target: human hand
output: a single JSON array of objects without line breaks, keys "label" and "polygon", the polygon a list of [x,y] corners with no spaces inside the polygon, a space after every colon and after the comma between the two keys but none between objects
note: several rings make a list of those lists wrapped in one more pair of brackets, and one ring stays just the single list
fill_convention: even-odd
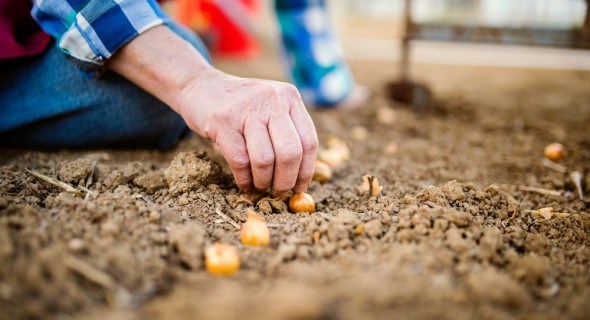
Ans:
[{"label": "human hand", "polygon": [[214,69],[210,69],[191,80],[182,91],[176,108],[191,129],[216,143],[224,157],[228,162],[238,186],[244,191],[272,189],[273,194],[282,195],[292,189],[296,192],[305,192],[313,176],[318,140],[315,128],[296,88],[289,84],[275,81],[234,77]]},{"label": "human hand", "polygon": [[160,99],[181,115],[191,129],[216,143],[228,162],[239,187],[247,192],[253,189],[266,190],[270,187],[275,195],[281,195],[292,189],[296,192],[305,192],[314,172],[314,165],[318,143],[317,135],[312,121],[304,106],[297,90],[290,84],[266,80],[240,78],[228,75],[213,68],[196,49],[165,26],[159,26],[146,31],[122,48],[110,59],[108,67]]}]

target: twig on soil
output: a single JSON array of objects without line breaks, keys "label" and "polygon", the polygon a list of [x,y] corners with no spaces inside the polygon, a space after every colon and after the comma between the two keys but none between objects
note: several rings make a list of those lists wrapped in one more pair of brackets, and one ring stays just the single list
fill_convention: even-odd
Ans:
[{"label": "twig on soil", "polygon": [[141,199],[147,203],[151,205],[155,204],[152,200],[145,196],[141,194],[135,194],[132,196],[138,199]]},{"label": "twig on soil", "polygon": [[79,187],[82,191],[86,192],[86,194],[84,198],[85,200],[89,198],[90,195],[94,193],[94,192],[90,190],[83,186],[79,186]]},{"label": "twig on soil", "polygon": [[116,289],[116,284],[112,277],[104,272],[82,260],[70,255],[65,256],[63,261],[66,266],[84,277],[90,281],[100,285],[108,289]]},{"label": "twig on soil", "polygon": [[517,211],[514,211],[511,217],[510,217],[506,220],[504,221],[512,221],[517,215]]},{"label": "twig on soil", "polygon": [[90,190],[86,187],[82,186],[78,186],[80,190],[81,190],[87,193],[87,195],[94,193],[94,191]]},{"label": "twig on soil", "polygon": [[63,189],[64,191],[75,194],[79,196],[83,196],[84,192],[64,182],[55,179],[45,175],[35,172],[31,170],[25,169],[27,172],[34,176],[58,187]]},{"label": "twig on soil", "polygon": [[224,213],[218,208],[216,208],[215,211],[215,213],[222,217],[227,222],[237,229],[241,229],[239,224],[236,222],[230,217]]},{"label": "twig on soil", "polygon": [[331,217],[326,214],[322,212],[318,212],[318,214],[328,221],[332,220],[331,219]]},{"label": "twig on soil", "polygon": [[531,192],[538,193],[544,195],[551,196],[560,197],[563,195],[561,191],[551,190],[537,187],[523,186],[518,186],[518,190],[521,191]]},{"label": "twig on soil", "polygon": [[95,158],[91,163],[91,170],[90,174],[87,179],[85,185],[86,189],[87,188],[92,184],[96,165],[97,164],[97,160]]},{"label": "twig on soil", "polygon": [[523,212],[531,214],[535,214],[542,217],[546,220],[548,220],[552,218],[553,217],[563,218],[568,217],[572,215],[572,213],[564,212],[555,212],[552,207],[547,207],[536,210],[526,210]]},{"label": "twig on soil", "polygon": [[580,199],[580,200],[584,200],[584,195],[582,189],[582,178],[583,178],[582,174],[578,171],[572,171],[569,176],[572,181],[572,182],[576,188],[576,190]]},{"label": "twig on soil", "polygon": [[269,228],[280,228],[284,227],[284,224],[272,223],[268,223],[267,226]]},{"label": "twig on soil", "polygon": [[431,201],[425,201],[422,203],[431,208],[435,208],[439,206],[438,205]]},{"label": "twig on soil", "polygon": [[548,159],[544,158],[542,161],[542,164],[547,168],[563,174],[564,174],[567,172],[567,168],[564,166],[556,163]]}]

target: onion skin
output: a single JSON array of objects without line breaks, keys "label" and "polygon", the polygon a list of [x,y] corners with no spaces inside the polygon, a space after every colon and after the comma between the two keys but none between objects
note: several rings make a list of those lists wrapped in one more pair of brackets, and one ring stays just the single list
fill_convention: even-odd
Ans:
[{"label": "onion skin", "polygon": [[306,212],[311,213],[315,212],[315,204],[313,198],[309,194],[305,193],[294,193],[289,200],[289,210],[293,213],[301,213]]}]

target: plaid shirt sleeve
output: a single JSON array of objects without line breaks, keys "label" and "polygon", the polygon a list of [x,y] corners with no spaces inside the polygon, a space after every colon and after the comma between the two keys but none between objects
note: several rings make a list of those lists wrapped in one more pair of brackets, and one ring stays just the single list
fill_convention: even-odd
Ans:
[{"label": "plaid shirt sleeve", "polygon": [[98,70],[104,63],[119,48],[130,41],[135,37],[149,29],[167,22],[169,19],[155,0],[34,0],[32,16],[45,31],[57,39],[59,47],[74,63],[84,71],[91,72]]}]

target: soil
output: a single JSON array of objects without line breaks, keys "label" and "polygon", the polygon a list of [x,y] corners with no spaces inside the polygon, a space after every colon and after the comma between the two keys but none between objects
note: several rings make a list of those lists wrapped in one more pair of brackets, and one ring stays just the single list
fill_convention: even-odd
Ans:
[{"label": "soil", "polygon": [[[395,77],[395,64],[364,62],[351,65],[358,79],[374,91],[370,102],[360,110],[345,112],[312,112],[322,143],[331,135],[347,141],[353,157],[326,184],[312,183],[309,192],[316,200],[316,214],[291,215],[282,201],[263,197],[254,207],[271,226],[271,244],[265,248],[244,247],[239,241],[239,231],[215,212],[219,210],[238,222],[245,222],[247,203],[239,192],[222,158],[206,140],[193,136],[171,151],[123,150],[61,151],[1,150],[0,173],[0,318],[173,319],[369,319],[394,318],[417,319],[590,319],[590,216],[589,212],[590,176],[590,73],[577,72],[418,65],[413,70],[418,79],[430,85],[437,99],[438,110],[422,116],[385,98],[384,84]],[[243,264],[234,277],[216,278],[203,269],[203,247],[219,240],[237,246]],[[568,156],[559,164],[571,171],[581,171],[585,200],[581,200],[568,174],[554,170],[543,162],[543,146],[556,141],[565,144]],[[241,63],[223,65],[230,72],[276,78],[278,67],[260,62],[247,69]],[[25,168],[93,191],[84,197],[68,193],[29,174]],[[370,197],[357,189],[366,174],[377,176],[383,189],[379,197]],[[557,191],[548,195],[523,190],[519,185]],[[547,219],[534,211],[549,206],[555,212]]]}]

